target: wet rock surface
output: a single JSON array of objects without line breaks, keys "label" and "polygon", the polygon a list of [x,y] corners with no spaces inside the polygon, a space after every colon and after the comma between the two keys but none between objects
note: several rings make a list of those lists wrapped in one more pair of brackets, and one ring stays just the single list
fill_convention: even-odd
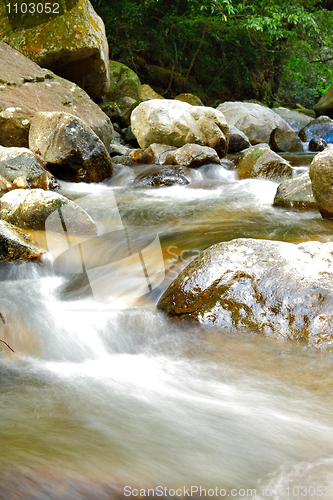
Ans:
[{"label": "wet rock surface", "polygon": [[311,139],[309,143],[309,151],[317,152],[323,151],[327,146],[327,142],[323,139],[319,137],[315,137]]},{"label": "wet rock surface", "polygon": [[275,180],[292,176],[293,170],[289,163],[269,148],[267,144],[259,144],[243,151],[239,159],[237,166],[237,172],[240,179],[251,178],[265,178]]},{"label": "wet rock surface", "polygon": [[[32,229],[45,230],[45,222],[48,217],[59,210],[66,209],[67,225],[71,230],[71,234],[80,234],[93,235],[97,233],[96,225],[88,213],[72,201],[57,193],[38,189],[29,190],[21,189],[17,189],[5,194],[0,201],[0,219],[8,222],[22,229]],[[62,225],[58,226],[53,227],[57,231],[63,229]],[[52,226],[48,226],[50,230],[53,230]]]},{"label": "wet rock surface", "polygon": [[32,259],[32,260],[39,259],[43,252],[34,245],[28,236],[27,236],[17,227],[3,220],[0,220],[0,263],[6,262],[27,260]]},{"label": "wet rock surface", "polygon": [[307,116],[306,115],[295,110],[291,110],[287,108],[283,107],[279,107],[277,108],[273,108],[273,111],[280,116],[297,132],[298,132],[312,120],[312,118]]},{"label": "wet rock surface", "polygon": [[333,148],[328,148],[317,154],[313,159],[310,168],[309,173],[312,184],[313,194],[318,208],[321,214],[325,218],[329,218],[333,217]]},{"label": "wet rock surface", "polygon": [[301,209],[305,208],[306,209],[311,208],[316,209],[317,205],[313,195],[311,180],[307,171],[291,179],[285,180],[278,186],[273,205],[279,207]]},{"label": "wet rock surface", "polygon": [[35,115],[32,121],[29,136],[29,146],[32,151],[38,150],[41,157],[46,164],[48,169],[58,178],[74,182],[99,182],[111,176],[113,172],[113,164],[110,156],[103,143],[93,131],[80,119],[68,113],[60,112],[40,112]]},{"label": "wet rock surface", "polygon": [[210,163],[215,163],[220,164],[220,160],[218,156],[216,151],[212,148],[206,146],[202,146],[195,144],[186,144],[180,148],[169,152],[166,157],[164,163],[167,165],[179,165],[187,167],[196,168],[202,165]]},{"label": "wet rock surface", "polygon": [[333,346],[333,318],[332,314],[333,300],[333,243],[306,242],[298,245],[277,241],[246,239],[237,239],[229,242],[217,244],[204,251],[196,260],[189,264],[171,284],[159,301],[158,308],[177,320],[194,322],[217,327],[229,327],[233,326],[258,330],[268,336],[299,341],[312,348],[327,348]]},{"label": "wet rock surface", "polygon": [[176,167],[169,166],[171,167],[155,168],[149,169],[144,172],[137,175],[133,181],[133,186],[138,187],[159,187],[177,185],[186,185],[190,183],[189,177],[187,173],[187,169],[180,166],[174,166]]}]

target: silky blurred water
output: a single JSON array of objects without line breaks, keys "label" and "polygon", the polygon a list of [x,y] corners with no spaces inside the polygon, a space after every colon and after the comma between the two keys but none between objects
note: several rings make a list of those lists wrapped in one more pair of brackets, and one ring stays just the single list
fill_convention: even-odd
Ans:
[{"label": "silky blurred water", "polygon": [[[256,332],[229,330],[208,330],[195,326],[177,326],[154,308],[157,300],[172,278],[191,260],[211,244],[239,237],[261,238],[297,242],[309,240],[333,241],[333,222],[322,218],[316,210],[298,211],[271,207],[278,183],[264,180],[237,180],[234,173],[212,167],[198,170],[193,185],[152,189],[132,188],[128,174],[122,181],[97,185],[74,185],[62,183],[62,191],[91,212],[101,231],[119,228],[121,224],[152,227],[158,231],[165,259],[166,279],[154,291],[133,303],[123,302],[118,309],[99,308],[94,298],[80,282],[72,282],[70,276],[56,274],[50,265],[27,263],[0,267],[0,302],[5,324],[0,324],[0,335],[15,351],[14,355],[4,345],[0,360],[0,477],[15,476],[19,470],[42,476],[51,472],[96,477],[123,486],[139,487],[162,485],[171,488],[194,485],[210,488],[257,488],[256,498],[266,498],[268,490],[274,499],[319,497],[317,487],[325,487],[325,498],[333,498],[333,361],[330,353],[311,353],[299,345],[265,338]],[[292,487],[307,487],[298,493]],[[115,204],[109,209],[114,196]]]}]

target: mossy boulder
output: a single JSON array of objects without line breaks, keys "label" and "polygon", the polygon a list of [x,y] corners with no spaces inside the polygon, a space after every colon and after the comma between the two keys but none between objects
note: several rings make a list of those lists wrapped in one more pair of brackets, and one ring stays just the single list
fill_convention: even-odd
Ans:
[{"label": "mossy boulder", "polygon": [[329,88],[319,100],[313,107],[314,112],[315,110],[316,116],[318,116],[325,115],[330,117],[333,118],[333,85],[329,87]]},{"label": "mossy boulder", "polygon": [[110,61],[109,64],[110,86],[109,90],[105,96],[105,100],[108,102],[114,102],[119,103],[119,100],[125,97],[130,97],[136,101],[140,100],[141,87],[141,83],[136,73],[131,69],[124,64],[114,61]]},{"label": "mossy boulder", "polygon": [[158,303],[158,308],[177,321],[189,321],[221,329],[233,327],[242,328],[258,331],[268,336],[283,340],[291,339],[313,348],[333,348],[333,284],[332,280],[333,264],[333,243],[308,242],[297,245],[285,242],[253,239],[237,239],[215,245],[206,250],[185,268],[164,293]]},{"label": "mossy boulder", "polygon": [[140,98],[143,99],[164,99],[164,97],[156,92],[157,91],[153,90],[151,86],[147,84],[142,84],[141,87]]},{"label": "mossy boulder", "polygon": [[190,93],[182,93],[175,97],[175,100],[180,100],[178,101],[186,102],[189,104],[196,106],[204,106],[204,105],[198,96],[195,95]]},{"label": "mossy boulder", "polygon": [[309,174],[311,179],[313,194],[318,208],[321,214],[325,218],[333,218],[333,148],[326,148],[325,150],[317,154],[313,159],[310,167]]},{"label": "mossy boulder", "polygon": [[287,178],[292,176],[293,170],[288,161],[287,161],[270,149],[267,144],[258,144],[243,151],[243,152],[239,159],[237,166],[237,172],[240,179],[251,178],[265,178],[275,180],[283,178]]},{"label": "mossy boulder", "polygon": [[64,207],[66,208],[66,214],[71,217],[71,222],[70,226],[75,229],[75,234],[93,235],[97,233],[96,225],[88,213],[75,203],[69,200],[65,197],[57,193],[38,189],[28,190],[18,189],[4,194],[0,201],[0,219],[4,220],[22,229],[30,229],[45,230],[45,220],[52,214]]},{"label": "mossy boulder", "polygon": [[74,82],[86,91],[93,98],[104,95],[108,91],[109,85],[108,56],[108,46],[103,22],[94,10],[89,0],[58,0],[58,13],[51,2],[53,13],[45,14],[45,8],[42,13],[31,16],[7,15],[5,3],[1,2],[0,7],[0,40],[4,41],[27,57],[43,67],[51,70],[60,76]]},{"label": "mossy boulder", "polygon": [[34,260],[39,259],[43,252],[35,246],[29,237],[23,233],[20,229],[9,223],[3,220],[0,220],[0,263],[13,261]]}]

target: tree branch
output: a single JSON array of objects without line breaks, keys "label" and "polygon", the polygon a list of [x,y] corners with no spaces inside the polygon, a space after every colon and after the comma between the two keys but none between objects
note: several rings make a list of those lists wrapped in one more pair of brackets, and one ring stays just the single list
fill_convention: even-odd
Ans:
[{"label": "tree branch", "polygon": [[333,57],[328,58],[323,60],[313,60],[309,62],[311,63],[323,63],[328,61],[333,60]]},{"label": "tree branch", "polygon": [[[12,352],[15,352],[6,342],[0,339],[0,342],[4,343]],[[6,323],[5,319],[2,314],[3,313],[0,313],[0,317],[4,324],[5,323]]]}]

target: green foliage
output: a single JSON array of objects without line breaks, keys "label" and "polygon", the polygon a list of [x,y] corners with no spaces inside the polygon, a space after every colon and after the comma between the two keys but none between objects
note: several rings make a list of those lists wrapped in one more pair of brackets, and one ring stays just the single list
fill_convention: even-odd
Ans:
[{"label": "green foliage", "polygon": [[[150,84],[169,97],[185,90],[199,94],[206,104],[227,99],[258,99],[270,105],[275,99],[292,104],[298,102],[310,106],[331,83],[333,66],[328,60],[331,56],[333,18],[332,14],[314,0],[133,0],[93,0],[94,6],[105,22],[110,48],[110,57],[131,66],[139,75],[142,81]],[[184,80],[188,88],[183,90]],[[324,60],[321,64],[312,61]]]}]

